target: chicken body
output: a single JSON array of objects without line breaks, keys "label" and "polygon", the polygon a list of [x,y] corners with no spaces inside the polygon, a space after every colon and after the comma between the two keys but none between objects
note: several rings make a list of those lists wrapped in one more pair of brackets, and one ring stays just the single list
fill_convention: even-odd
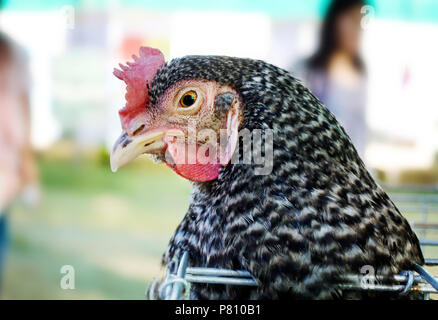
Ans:
[{"label": "chicken body", "polygon": [[[218,56],[189,56],[173,60],[159,68],[149,89],[151,106],[156,105],[168,89],[181,81],[196,80],[226,85],[234,89],[241,103],[242,115],[241,129],[273,129],[273,165],[271,174],[261,175],[256,173],[257,164],[231,163],[220,168],[216,180],[193,183],[192,199],[188,211],[176,231],[163,258],[164,266],[188,250],[191,266],[248,270],[261,284],[256,288],[200,284],[192,285],[192,299],[309,299],[362,298],[367,295],[346,292],[338,288],[345,274],[359,274],[363,266],[371,266],[377,275],[392,275],[411,268],[414,263],[424,264],[418,240],[408,223],[385,193],[376,183],[366,169],[348,136],[330,111],[288,72],[262,61]],[[244,148],[240,143],[236,153]]]}]

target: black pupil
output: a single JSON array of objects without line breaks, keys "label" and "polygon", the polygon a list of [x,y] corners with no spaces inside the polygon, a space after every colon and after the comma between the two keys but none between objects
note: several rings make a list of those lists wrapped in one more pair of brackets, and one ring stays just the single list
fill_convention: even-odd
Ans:
[{"label": "black pupil", "polygon": [[188,94],[184,96],[182,101],[185,106],[190,106],[194,104],[195,100],[195,96],[192,94]]}]

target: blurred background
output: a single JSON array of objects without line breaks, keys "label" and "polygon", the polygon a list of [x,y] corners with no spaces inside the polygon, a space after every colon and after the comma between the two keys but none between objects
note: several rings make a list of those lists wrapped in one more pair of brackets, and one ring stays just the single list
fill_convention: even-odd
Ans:
[{"label": "blurred background", "polygon": [[[143,45],[161,48],[167,59],[188,54],[219,54],[262,59],[289,70],[305,82],[322,42],[321,26],[331,1],[325,0],[292,1],[288,0],[225,0],[214,2],[195,0],[131,0],[125,1],[63,0],[59,1],[41,0],[31,2],[4,0],[0,2],[0,29],[5,47],[12,47],[11,53],[0,44],[0,82],[0,118],[0,180],[1,194],[0,244],[0,264],[4,265],[0,297],[8,299],[143,299],[147,284],[160,273],[160,259],[170,237],[187,208],[190,184],[164,167],[155,165],[145,157],[113,174],[109,166],[109,150],[121,131],[117,111],[124,106],[124,84],[111,74],[118,62],[124,62]],[[357,143],[365,162],[416,228],[420,237],[433,244],[438,235],[438,101],[436,97],[438,66],[438,2],[433,0],[374,0],[338,11],[344,26],[332,29],[345,37],[344,49],[350,48],[354,68],[337,68],[344,56],[318,64],[313,73],[330,82],[337,77],[348,84],[355,83],[360,92],[353,91],[349,101],[360,106],[360,112],[346,117],[344,126],[361,127]],[[63,265],[72,265],[75,271],[75,290],[65,290],[60,287]],[[318,97],[331,107],[346,105],[343,95],[334,95],[333,85]],[[424,249],[427,256],[438,256],[437,246],[429,246]],[[318,96],[318,86],[312,88],[312,79],[307,83]],[[20,114],[12,115],[13,110],[23,110]]]}]

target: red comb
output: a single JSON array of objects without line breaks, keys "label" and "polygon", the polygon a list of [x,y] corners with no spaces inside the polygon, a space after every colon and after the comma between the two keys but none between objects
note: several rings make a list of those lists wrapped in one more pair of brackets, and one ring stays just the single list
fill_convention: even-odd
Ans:
[{"label": "red comb", "polygon": [[160,50],[148,47],[141,47],[139,50],[139,57],[132,55],[134,62],[127,62],[126,65],[119,64],[121,70],[115,68],[113,73],[115,76],[126,83],[126,95],[125,93],[126,104],[124,108],[119,111],[122,124],[122,128],[126,130],[130,120],[132,119],[141,112],[145,110],[145,107],[149,101],[147,86],[148,82],[150,85],[159,67],[165,63],[164,57]]}]

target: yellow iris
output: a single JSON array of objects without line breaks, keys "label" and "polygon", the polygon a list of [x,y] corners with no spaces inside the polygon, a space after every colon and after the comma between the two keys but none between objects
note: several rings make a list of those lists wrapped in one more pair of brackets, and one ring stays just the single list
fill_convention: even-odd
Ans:
[{"label": "yellow iris", "polygon": [[197,99],[197,94],[195,91],[191,90],[190,90],[183,95],[180,100],[180,104],[183,108],[187,108],[192,106],[196,101]]}]

